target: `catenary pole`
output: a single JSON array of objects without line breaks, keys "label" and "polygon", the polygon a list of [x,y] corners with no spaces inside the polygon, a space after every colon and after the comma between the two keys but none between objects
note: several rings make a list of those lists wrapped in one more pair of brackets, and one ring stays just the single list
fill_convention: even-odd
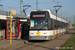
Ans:
[{"label": "catenary pole", "polygon": [[74,16],[74,30],[75,28],[75,14]]},{"label": "catenary pole", "polygon": [[21,0],[20,1],[20,15],[22,15],[22,11]]},{"label": "catenary pole", "polygon": [[36,0],[36,10],[38,10],[38,0]]}]

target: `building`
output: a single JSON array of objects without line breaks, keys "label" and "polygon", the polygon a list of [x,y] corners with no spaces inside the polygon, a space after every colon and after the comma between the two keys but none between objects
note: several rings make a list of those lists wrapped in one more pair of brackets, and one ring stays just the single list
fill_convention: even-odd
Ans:
[{"label": "building", "polygon": [[69,24],[68,22],[68,28],[73,29],[74,27],[74,23],[70,22]]}]

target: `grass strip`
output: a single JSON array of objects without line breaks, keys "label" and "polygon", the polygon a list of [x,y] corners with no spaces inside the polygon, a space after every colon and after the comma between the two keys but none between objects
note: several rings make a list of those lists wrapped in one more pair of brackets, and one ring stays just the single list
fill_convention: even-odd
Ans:
[{"label": "grass strip", "polygon": [[75,32],[67,41],[61,48],[60,50],[64,50],[62,49],[69,50],[75,50]]}]

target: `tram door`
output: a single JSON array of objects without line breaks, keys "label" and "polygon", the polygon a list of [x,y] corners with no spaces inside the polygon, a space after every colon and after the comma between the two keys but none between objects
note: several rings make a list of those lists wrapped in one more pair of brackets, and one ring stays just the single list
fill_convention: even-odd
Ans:
[{"label": "tram door", "polygon": [[27,28],[28,30],[28,26],[27,23],[28,25],[27,19],[20,19],[20,24],[22,24],[22,33],[21,37],[24,38],[28,33],[29,35]]},{"label": "tram door", "polygon": [[[19,37],[19,20],[12,20],[12,39],[18,39]],[[10,36],[10,20],[7,20],[6,23],[6,36],[8,40]]]}]

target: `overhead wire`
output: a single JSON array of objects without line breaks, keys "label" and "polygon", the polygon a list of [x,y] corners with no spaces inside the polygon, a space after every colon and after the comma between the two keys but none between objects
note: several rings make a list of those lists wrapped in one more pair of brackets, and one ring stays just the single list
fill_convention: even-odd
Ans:
[{"label": "overhead wire", "polygon": [[[55,2],[58,6],[58,2],[57,4],[54,0],[51,1]],[[61,11],[67,16],[62,10]],[[62,16],[60,15],[58,14],[58,16]]]},{"label": "overhead wire", "polygon": [[2,8],[3,12],[4,10],[3,6],[0,6],[0,8]]},{"label": "overhead wire", "polygon": [[[27,0],[23,2],[28,2],[30,0]],[[14,0],[19,3],[21,2],[16,0]]]},{"label": "overhead wire", "polygon": [[4,12],[4,10],[3,5],[0,5],[0,6]]},{"label": "overhead wire", "polygon": [[16,2],[21,3],[19,1],[15,0]]},{"label": "overhead wire", "polygon": [[31,6],[32,9],[36,9],[35,8]]},{"label": "overhead wire", "polygon": [[26,2],[30,1],[28,0],[24,1]]},{"label": "overhead wire", "polygon": [[58,2],[57,4],[54,0],[51,1],[55,2],[58,6]]},{"label": "overhead wire", "polygon": [[68,18],[69,18],[65,13],[62,9],[61,10],[64,14],[64,16],[65,14],[67,18],[68,17],[67,20],[68,21],[69,21]]},{"label": "overhead wire", "polygon": [[61,8],[61,10],[66,16],[67,16],[64,11],[63,12]]},{"label": "overhead wire", "polygon": [[[55,0],[52,0],[54,3],[58,5],[58,2],[57,4]],[[58,16],[60,16],[59,13]]]}]

